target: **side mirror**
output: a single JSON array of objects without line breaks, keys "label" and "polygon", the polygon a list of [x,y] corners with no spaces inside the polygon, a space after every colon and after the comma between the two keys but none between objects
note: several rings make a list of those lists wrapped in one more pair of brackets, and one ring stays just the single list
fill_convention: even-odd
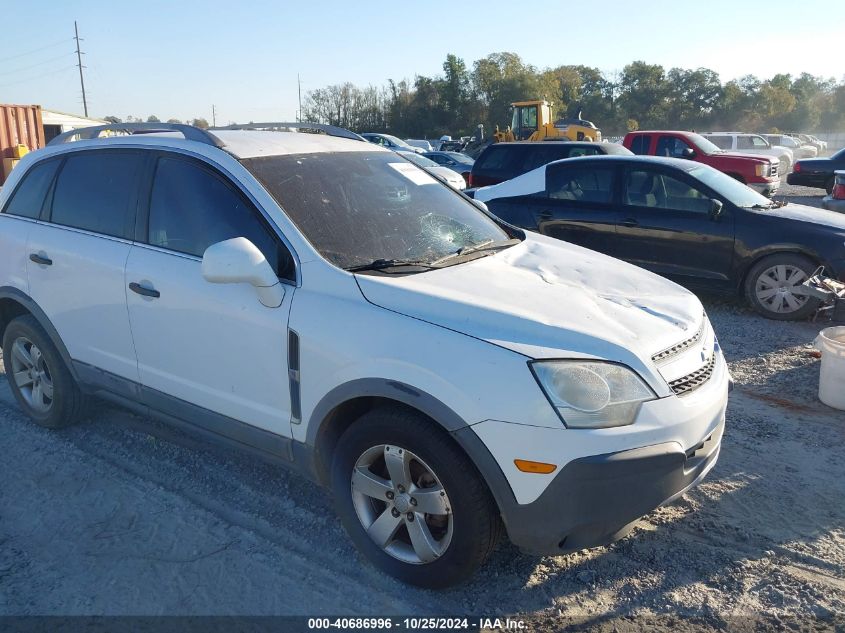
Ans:
[{"label": "side mirror", "polygon": [[694,150],[692,148],[686,147],[682,152],[681,156],[686,159],[690,159],[694,158],[696,154]]},{"label": "side mirror", "polygon": [[711,219],[716,220],[722,215],[723,208],[723,204],[720,200],[714,199],[711,202],[710,215]]},{"label": "side mirror", "polygon": [[272,268],[260,250],[249,240],[243,237],[237,237],[208,246],[203,256],[201,269],[204,278],[207,282],[224,284],[237,283],[249,283],[256,289],[260,302],[267,307],[275,308],[280,306],[284,297],[284,289]]}]

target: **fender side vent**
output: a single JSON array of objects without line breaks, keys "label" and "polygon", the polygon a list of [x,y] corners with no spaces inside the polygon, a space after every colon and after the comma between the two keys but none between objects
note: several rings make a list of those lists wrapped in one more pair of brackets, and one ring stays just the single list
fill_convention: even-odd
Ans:
[{"label": "fender side vent", "polygon": [[300,380],[300,344],[298,333],[289,328],[288,345],[288,362],[289,384],[291,407],[291,424],[301,424]]}]

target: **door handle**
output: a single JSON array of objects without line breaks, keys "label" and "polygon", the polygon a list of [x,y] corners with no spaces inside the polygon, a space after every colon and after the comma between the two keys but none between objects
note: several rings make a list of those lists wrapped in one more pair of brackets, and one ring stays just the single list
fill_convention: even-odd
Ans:
[{"label": "door handle", "polygon": [[35,253],[31,253],[28,258],[33,262],[40,265],[51,266],[53,262],[48,257]]},{"label": "door handle", "polygon": [[135,282],[131,282],[129,285],[130,290],[140,295],[153,298],[160,298],[160,292],[154,289],[143,286]]},{"label": "door handle", "polygon": [[632,228],[630,227],[635,227],[639,226],[639,224],[637,220],[633,218],[626,218],[620,223],[622,226]]}]

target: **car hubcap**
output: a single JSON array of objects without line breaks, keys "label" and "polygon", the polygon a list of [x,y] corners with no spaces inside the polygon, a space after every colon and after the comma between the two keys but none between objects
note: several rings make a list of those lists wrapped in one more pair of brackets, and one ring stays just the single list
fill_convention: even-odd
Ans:
[{"label": "car hubcap", "polygon": [[451,504],[444,488],[433,470],[414,453],[393,445],[378,445],[367,450],[359,457],[352,471],[351,489],[354,508],[362,525],[372,540],[391,556],[406,563],[421,564],[432,562],[445,553],[451,541],[453,530],[453,518]]},{"label": "car hubcap", "polygon": [[803,283],[807,278],[806,272],[797,267],[785,264],[778,264],[767,269],[758,277],[755,287],[755,294],[758,300],[767,309],[776,313],[791,313],[797,311],[805,305],[809,298],[805,296],[794,293],[795,288]]},{"label": "car hubcap", "polygon": [[35,410],[41,412],[48,412],[53,402],[53,385],[51,375],[41,352],[38,347],[25,337],[18,337],[12,345],[11,356],[11,367],[15,384],[26,402]]}]

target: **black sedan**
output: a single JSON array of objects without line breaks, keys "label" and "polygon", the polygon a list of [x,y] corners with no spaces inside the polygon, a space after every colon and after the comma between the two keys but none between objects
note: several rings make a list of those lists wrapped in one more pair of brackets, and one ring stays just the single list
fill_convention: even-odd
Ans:
[{"label": "black sedan", "polygon": [[802,294],[799,286],[822,264],[831,275],[845,280],[845,216],[820,209],[771,201],[730,177],[706,165],[680,159],[634,156],[597,156],[557,161],[506,182],[474,191],[475,199],[485,202],[492,213],[510,223],[620,258],[692,287],[745,295],[751,306],[767,317],[784,320],[805,318],[817,308],[817,301]]},{"label": "black sedan", "polygon": [[824,188],[830,195],[834,185],[834,171],[845,169],[845,147],[828,158],[801,159],[794,164],[792,173],[788,175],[787,182],[792,185],[800,185],[818,188]]}]

